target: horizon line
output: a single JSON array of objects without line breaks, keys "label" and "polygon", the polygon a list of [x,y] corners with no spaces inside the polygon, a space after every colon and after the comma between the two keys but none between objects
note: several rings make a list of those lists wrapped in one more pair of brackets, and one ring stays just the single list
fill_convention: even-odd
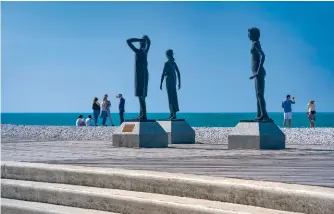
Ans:
[{"label": "horizon line", "polygon": [[[89,114],[92,112],[1,112],[1,114],[74,114],[74,113],[78,114],[82,113],[87,114],[85,113]],[[255,112],[178,112],[178,114],[224,114],[228,113],[232,114],[245,113],[257,113]],[[169,114],[169,112],[149,112],[148,114],[154,113],[157,114]],[[294,111],[296,112],[291,112],[294,113],[308,113],[305,111]],[[334,113],[334,111],[332,112],[325,112],[317,111],[317,113]],[[137,112],[126,112],[124,113],[132,114],[139,113]],[[282,112],[267,112],[270,113],[284,113]],[[118,112],[110,112],[113,113],[120,113]]]}]

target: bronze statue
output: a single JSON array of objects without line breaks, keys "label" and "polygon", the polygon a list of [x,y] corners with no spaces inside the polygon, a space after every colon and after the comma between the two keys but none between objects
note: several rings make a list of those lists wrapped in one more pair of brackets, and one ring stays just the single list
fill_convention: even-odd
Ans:
[{"label": "bronze statue", "polygon": [[171,120],[176,119],[176,114],[179,110],[178,100],[176,87],[177,85],[177,78],[178,80],[178,89],[182,88],[181,87],[181,84],[180,73],[177,65],[174,58],[173,50],[167,50],[166,54],[168,61],[166,62],[165,63],[161,78],[160,88],[162,91],[162,85],[165,78],[166,78],[166,88],[168,96],[169,107],[170,111],[170,115],[169,119]]},{"label": "bronze statue", "polygon": [[[137,96],[139,100],[140,106],[140,114],[138,118],[136,119],[141,120],[147,120],[146,105],[145,97],[146,98],[147,97],[148,83],[149,76],[148,69],[147,55],[150,47],[151,42],[148,36],[144,35],[142,39],[132,38],[127,40],[127,43],[130,48],[135,52],[135,96]],[[133,44],[135,42],[140,42],[140,49],[136,48]]]},{"label": "bronze statue", "polygon": [[264,98],[265,84],[265,80],[266,72],[263,66],[265,59],[265,55],[263,51],[262,50],[261,45],[259,40],[260,36],[260,30],[257,28],[253,27],[253,28],[248,29],[248,36],[251,41],[252,41],[251,56],[252,56],[251,61],[251,67],[253,75],[248,79],[255,79],[255,86],[257,102],[257,117],[253,120],[257,121],[270,120],[266,109],[266,103]]}]

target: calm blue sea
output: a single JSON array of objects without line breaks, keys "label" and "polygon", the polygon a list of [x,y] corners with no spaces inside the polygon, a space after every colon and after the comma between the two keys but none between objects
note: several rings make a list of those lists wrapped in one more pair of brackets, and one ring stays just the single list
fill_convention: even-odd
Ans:
[{"label": "calm blue sea", "polygon": [[[62,126],[74,126],[77,118],[79,114],[83,114],[85,118],[91,113],[1,113],[1,124],[31,125],[39,125]],[[177,117],[186,119],[191,126],[196,127],[234,127],[241,119],[253,119],[256,113],[180,113]],[[334,112],[330,113],[317,113],[316,122],[316,127],[334,127]],[[301,128],[309,126],[308,119],[306,113],[293,113],[293,117],[292,126]],[[270,117],[275,121],[277,125],[281,126],[283,118],[283,113],[270,113]],[[147,115],[149,119],[161,119],[168,118],[169,114],[167,113],[152,113]],[[112,113],[112,118],[115,125],[119,125],[119,117],[118,113]],[[125,113],[125,119],[131,119],[136,117],[138,113]],[[99,119],[99,124],[101,124],[102,119]]]}]

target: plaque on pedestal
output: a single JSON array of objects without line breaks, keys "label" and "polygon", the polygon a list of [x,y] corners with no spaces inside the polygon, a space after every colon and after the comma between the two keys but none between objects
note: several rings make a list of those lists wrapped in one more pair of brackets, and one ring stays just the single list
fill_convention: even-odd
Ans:
[{"label": "plaque on pedestal", "polygon": [[146,120],[142,121],[134,120],[127,120],[120,125],[115,131],[112,137],[113,146],[118,147],[141,148],[168,148],[168,136],[164,129],[160,125],[159,123],[154,120]]},{"label": "plaque on pedestal", "polygon": [[195,144],[195,132],[191,126],[183,119],[174,119],[170,120],[159,120],[157,121],[166,132],[167,132],[168,136],[168,143],[171,144]]},{"label": "plaque on pedestal", "polygon": [[285,149],[285,135],[277,125],[272,121],[265,121],[261,122],[251,121],[240,121],[237,125],[228,136],[228,149],[253,149],[268,150],[272,150]]}]

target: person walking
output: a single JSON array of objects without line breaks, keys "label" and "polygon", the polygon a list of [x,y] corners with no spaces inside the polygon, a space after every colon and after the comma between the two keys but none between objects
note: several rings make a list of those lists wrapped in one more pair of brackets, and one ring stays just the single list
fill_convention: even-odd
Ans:
[{"label": "person walking", "polygon": [[111,126],[114,126],[111,115],[110,111],[111,105],[111,103],[108,99],[108,95],[106,94],[105,93],[104,97],[106,100],[107,115],[107,117],[109,120],[111,124]]},{"label": "person walking", "polygon": [[123,94],[119,94],[115,97],[120,99],[119,105],[119,109],[120,123],[121,125],[124,121],[124,117],[125,107],[125,100],[122,95]]},{"label": "person walking", "polygon": [[310,127],[313,128],[315,127],[315,117],[316,113],[315,104],[314,105],[315,101],[314,100],[310,100],[307,106],[308,112],[308,118],[310,123]]},{"label": "person walking", "polygon": [[283,125],[284,129],[286,126],[286,122],[288,122],[288,126],[289,128],[291,127],[292,115],[292,109],[291,105],[294,104],[295,104],[295,99],[293,96],[291,101],[290,97],[292,96],[288,95],[286,96],[286,100],[282,102],[282,107],[284,110],[284,120]]},{"label": "person walking", "polygon": [[98,99],[96,96],[93,101],[93,105],[92,106],[94,118],[95,124],[95,126],[98,126],[98,118],[100,114],[101,110],[100,103],[99,105]]}]

